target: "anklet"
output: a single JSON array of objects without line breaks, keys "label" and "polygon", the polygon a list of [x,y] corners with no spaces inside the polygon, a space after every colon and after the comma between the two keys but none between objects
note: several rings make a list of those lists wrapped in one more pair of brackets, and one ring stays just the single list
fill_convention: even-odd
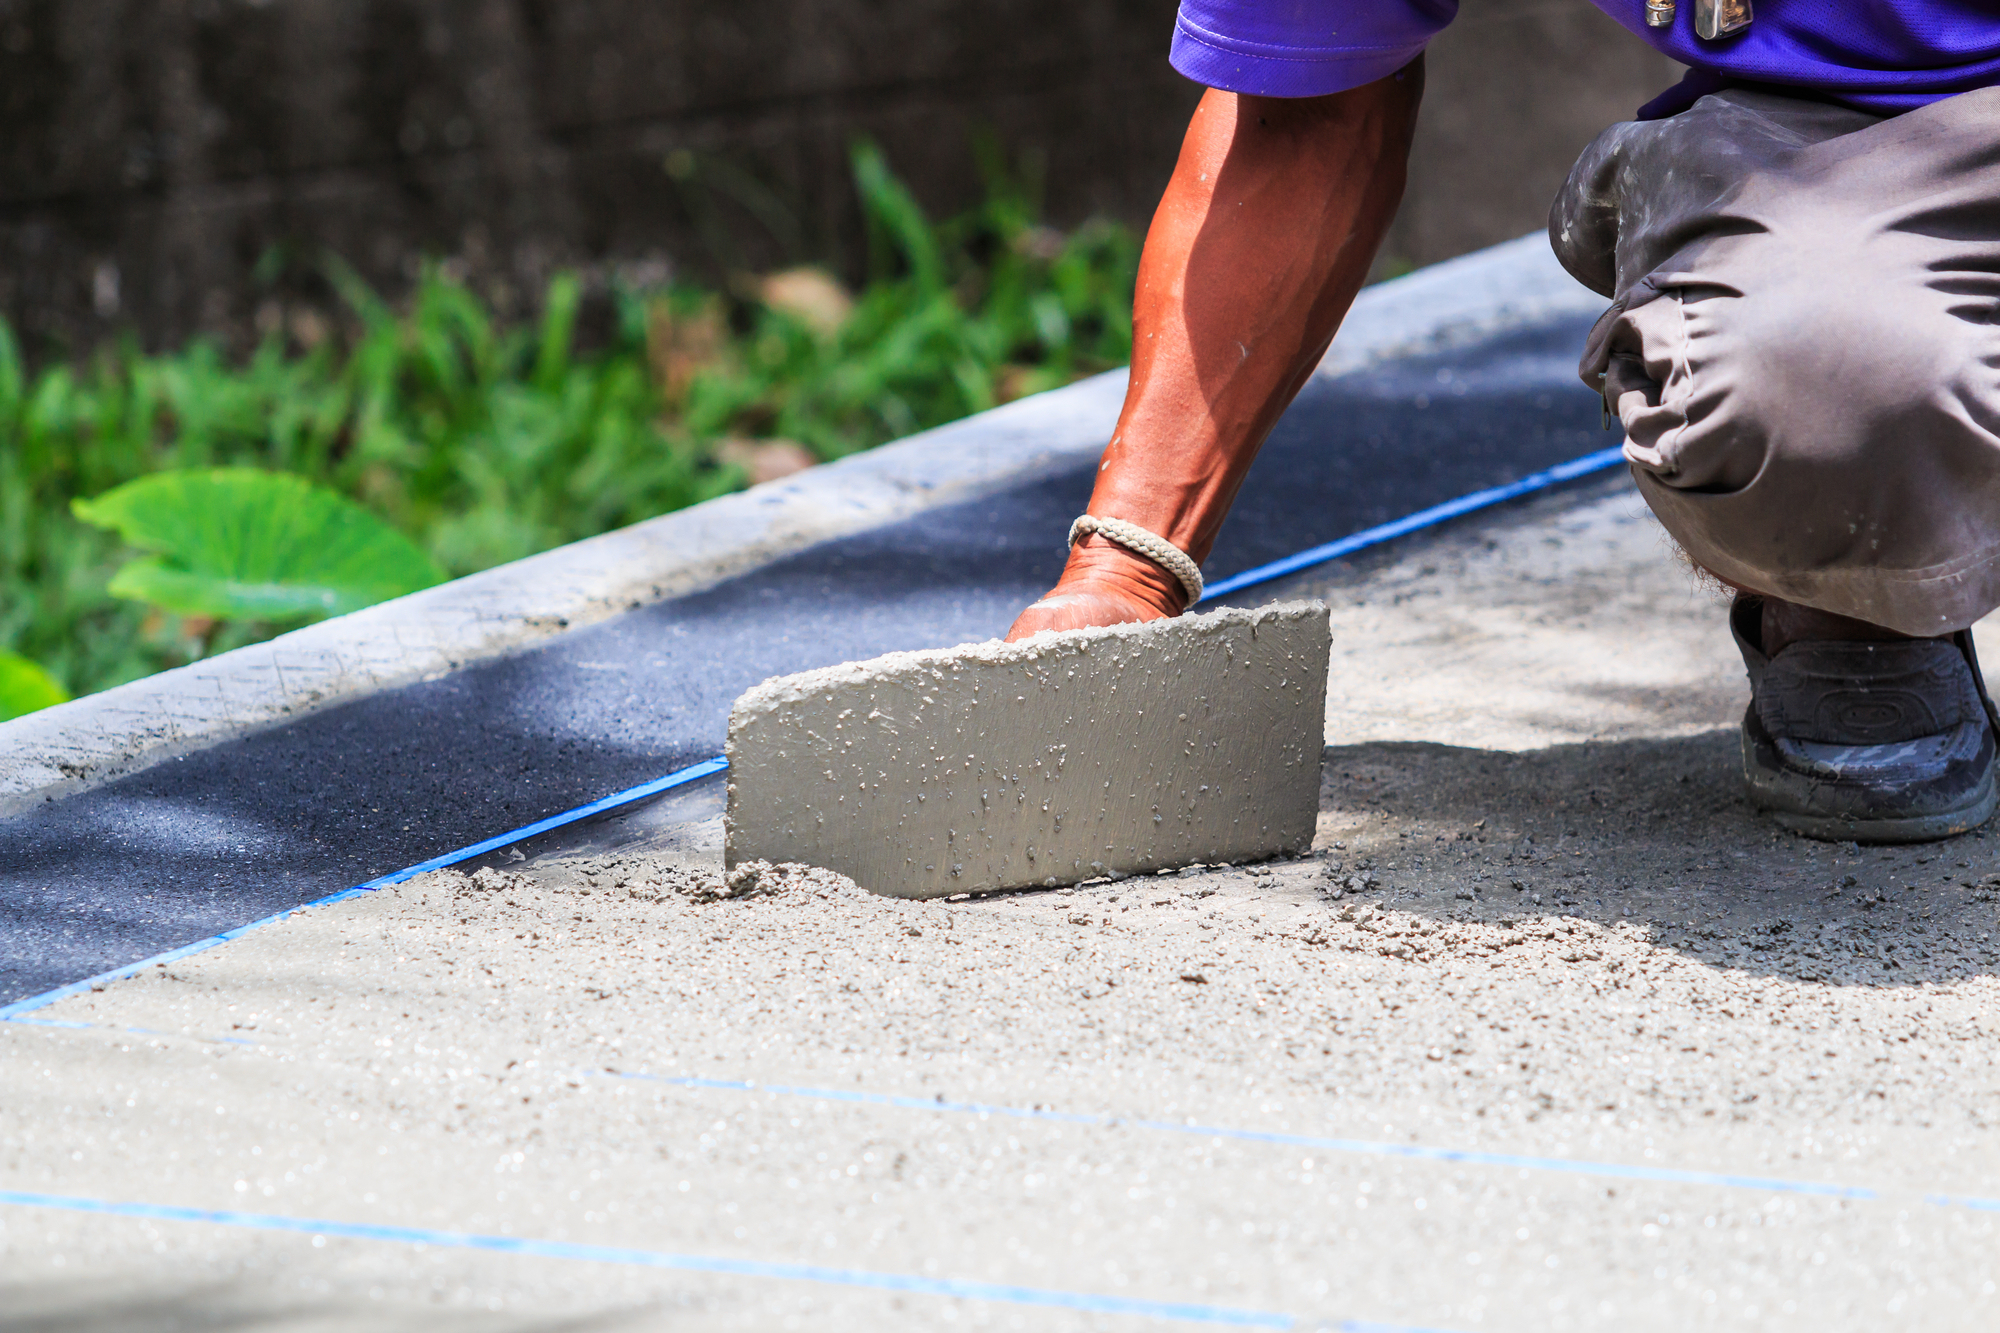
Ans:
[{"label": "anklet", "polygon": [[1200,600],[1204,589],[1204,582],[1197,563],[1181,550],[1152,532],[1122,519],[1085,514],[1074,521],[1067,542],[1072,548],[1081,537],[1093,532],[1152,560],[1174,575],[1187,593],[1189,608]]}]

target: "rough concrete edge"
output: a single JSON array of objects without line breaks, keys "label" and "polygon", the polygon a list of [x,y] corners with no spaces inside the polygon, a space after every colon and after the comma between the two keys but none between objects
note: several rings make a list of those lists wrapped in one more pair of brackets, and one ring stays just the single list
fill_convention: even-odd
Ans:
[{"label": "rough concrete edge", "polygon": [[[0,817],[123,776],[164,760],[380,690],[421,681],[659,600],[691,593],[808,546],[981,495],[1088,460],[1102,450],[1122,402],[1125,371],[1113,371],[773,483],[595,537],[0,725]],[[1603,303],[1563,272],[1540,235],[1531,235],[1364,290],[1317,374],[1344,375],[1392,357],[1455,345],[1505,329],[1597,310]]]},{"label": "rough concrete edge", "polygon": [[1318,599],[1304,599],[1247,607],[1224,607],[1171,619],[1064,631],[1044,631],[1014,643],[997,638],[945,648],[897,651],[872,658],[771,677],[749,688],[731,705],[730,724],[732,735],[739,722],[755,714],[779,710],[811,694],[847,686],[885,673],[972,662],[987,666],[1036,661],[1051,651],[1069,651],[1106,641],[1147,639],[1163,633],[1195,634],[1235,625],[1248,626],[1328,615],[1328,604]]}]

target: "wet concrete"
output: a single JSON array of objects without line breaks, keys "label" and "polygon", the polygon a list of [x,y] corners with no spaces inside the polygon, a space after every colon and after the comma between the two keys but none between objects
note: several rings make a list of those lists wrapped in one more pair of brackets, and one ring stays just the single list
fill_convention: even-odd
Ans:
[{"label": "wet concrete", "polygon": [[1305,853],[1312,845],[1331,643],[1325,602],[1295,601],[1051,635],[884,657],[777,678],[748,691],[731,710],[727,862],[800,863],[837,872],[878,894],[917,899],[1059,885],[1207,863],[1237,863]]},{"label": "wet concrete", "polygon": [[[814,548],[694,596],[663,602],[515,656],[372,697],[194,754],[0,824],[0,1002],[21,998],[298,904],[655,777],[721,750],[729,705],[741,691],[770,676],[896,651],[995,637],[1059,572],[1065,528],[1087,499],[1089,469],[1033,478],[1010,491]],[[1574,378],[1583,326],[1567,320],[1434,357],[1409,359],[1309,388],[1277,429],[1245,488],[1206,571],[1213,579],[1601,447],[1598,400]]]}]

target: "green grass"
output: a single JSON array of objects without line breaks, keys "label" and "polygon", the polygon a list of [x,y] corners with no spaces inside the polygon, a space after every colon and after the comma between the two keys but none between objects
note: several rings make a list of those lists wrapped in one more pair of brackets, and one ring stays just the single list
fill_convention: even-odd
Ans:
[{"label": "green grass", "polygon": [[994,169],[983,205],[934,225],[869,144],[854,151],[854,177],[869,224],[873,275],[851,298],[821,276],[791,282],[745,281],[722,293],[689,286],[614,292],[616,326],[606,345],[579,352],[574,335],[584,290],[574,274],[553,279],[534,323],[506,325],[473,290],[432,268],[401,307],[392,307],[337,263],[327,269],[348,313],[346,329],[309,350],[274,334],[240,361],[206,341],[160,356],[124,344],[79,363],[27,368],[16,336],[0,323],[0,647],[38,663],[70,694],[84,694],[273,634],[298,622],[214,621],[115,598],[108,585],[134,552],[72,515],[71,502],[163,470],[244,467],[292,473],[352,498],[399,529],[451,575],[460,575],[702,501],[744,485],[743,470],[717,456],[727,440],[790,439],[825,461],[1125,362],[1138,239],[1123,227],[1093,223],[1065,236],[1039,226],[1025,190]]}]

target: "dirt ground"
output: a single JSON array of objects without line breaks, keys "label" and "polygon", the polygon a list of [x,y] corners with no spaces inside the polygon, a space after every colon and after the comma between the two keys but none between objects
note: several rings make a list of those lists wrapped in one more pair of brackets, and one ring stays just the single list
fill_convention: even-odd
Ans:
[{"label": "dirt ground", "polygon": [[[1991,1328],[2000,1316],[2000,1078],[1994,1067],[2000,845],[1983,833],[1924,848],[1864,849],[1777,834],[1740,801],[1733,726],[1746,693],[1715,602],[1690,584],[1627,489],[1607,486],[1278,592],[1328,598],[1337,642],[1319,832],[1312,857],[950,902],[886,901],[818,871],[723,883],[718,792],[698,790],[471,873],[449,871],[323,909],[38,1014],[52,1026],[0,1026],[0,1189],[613,1248],[553,1255],[0,1204],[0,1329],[303,1328],[1127,1328],[1198,1323],[1333,1329]],[[763,1264],[1030,1288],[1047,1298],[858,1285]],[[675,1272],[634,1253],[697,1258]]]}]

